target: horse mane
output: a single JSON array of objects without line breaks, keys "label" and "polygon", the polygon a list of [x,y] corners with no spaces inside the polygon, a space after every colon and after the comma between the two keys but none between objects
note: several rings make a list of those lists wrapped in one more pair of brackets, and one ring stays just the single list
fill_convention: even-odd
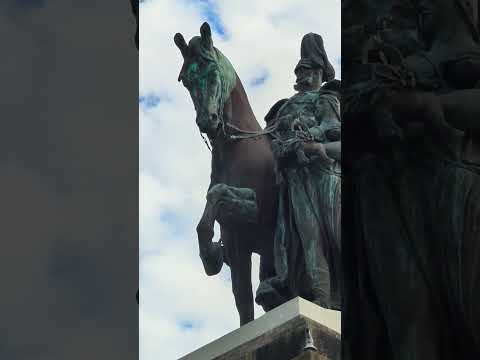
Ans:
[{"label": "horse mane", "polygon": [[215,62],[219,68],[220,77],[222,86],[221,99],[221,103],[225,104],[226,101],[230,96],[233,90],[237,84],[237,75],[235,70],[233,66],[226,56],[219,50],[214,47],[213,52],[215,55]]}]

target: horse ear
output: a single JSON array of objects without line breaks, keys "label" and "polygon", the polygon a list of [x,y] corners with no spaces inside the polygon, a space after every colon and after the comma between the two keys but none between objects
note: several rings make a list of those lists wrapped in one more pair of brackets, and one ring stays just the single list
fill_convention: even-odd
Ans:
[{"label": "horse ear", "polygon": [[206,22],[204,22],[201,27],[200,30],[201,37],[203,45],[210,49],[213,48],[213,43],[211,29],[208,23]]},{"label": "horse ear", "polygon": [[182,34],[178,33],[176,33],[174,37],[174,41],[177,46],[180,50],[184,59],[188,57],[188,47]]}]

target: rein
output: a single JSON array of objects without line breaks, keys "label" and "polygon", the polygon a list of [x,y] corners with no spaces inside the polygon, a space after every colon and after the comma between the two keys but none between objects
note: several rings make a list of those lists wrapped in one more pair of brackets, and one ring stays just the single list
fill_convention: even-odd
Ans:
[{"label": "rein", "polygon": [[[221,126],[222,132],[225,138],[232,141],[255,138],[259,136],[266,135],[273,133],[278,128],[277,123],[271,125],[262,130],[258,131],[254,131],[244,130],[228,122],[221,121]],[[339,121],[341,121],[341,118],[337,108],[334,105],[331,100],[327,100],[334,113]],[[202,138],[210,152],[212,152],[211,146],[209,144],[202,133],[200,133]],[[227,128],[231,129],[235,131],[240,134],[230,134],[227,132]]]},{"label": "rein", "polygon": [[[243,130],[229,123],[222,122],[222,132],[226,139],[233,141],[247,139],[251,139],[259,136],[266,135],[273,133],[277,128],[275,124],[268,127],[260,131],[253,131]],[[202,133],[200,131],[200,134],[209,151],[212,152],[212,148],[211,147]],[[227,127],[236,131],[241,135],[228,134],[226,130],[226,126]]]},{"label": "rein", "polygon": [[[230,140],[234,140],[249,139],[264,135],[270,134],[276,130],[278,126],[274,125],[270,126],[262,130],[258,131],[253,131],[243,130],[234,125],[227,122],[222,122],[222,127],[223,133],[226,138]],[[236,131],[241,135],[228,134],[226,130],[226,126],[227,127]]]}]

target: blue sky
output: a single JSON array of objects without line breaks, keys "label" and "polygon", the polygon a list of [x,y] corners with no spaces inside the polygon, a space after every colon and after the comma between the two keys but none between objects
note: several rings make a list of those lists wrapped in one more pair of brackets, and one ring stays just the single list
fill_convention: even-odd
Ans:
[{"label": "blue sky", "polygon": [[139,96],[139,100],[140,106],[147,110],[151,108],[155,107],[159,105],[162,99],[159,95],[152,93],[148,93],[150,94],[141,95]]},{"label": "blue sky", "polygon": [[255,87],[263,85],[268,79],[270,75],[267,69],[260,69],[257,74],[254,74],[254,75],[250,80],[248,83],[251,87]]},{"label": "blue sky", "polygon": [[200,16],[204,18],[210,25],[213,31],[222,38],[227,38],[228,36],[227,30],[219,13],[218,2],[214,0],[187,0],[196,6],[200,9]]},{"label": "blue sky", "polygon": [[[173,42],[175,32],[181,32],[187,41],[198,34],[202,21],[208,21],[212,27],[214,45],[229,58],[241,79],[259,123],[264,126],[263,118],[273,104],[280,99],[293,95],[294,68],[299,58],[301,37],[308,32],[317,32],[324,37],[326,50],[340,77],[340,1],[334,0],[217,0],[146,0],[140,6],[140,165],[139,181],[140,185],[140,360],[176,359],[238,327],[238,317],[231,291],[230,272],[226,265],[218,276],[211,277],[205,276],[199,255],[195,228],[203,210],[210,173],[210,154],[199,134],[195,121],[195,112],[188,92],[177,80],[183,59]],[[254,255],[252,280],[255,291],[258,284],[258,257]],[[264,312],[256,306],[256,317]]]}]

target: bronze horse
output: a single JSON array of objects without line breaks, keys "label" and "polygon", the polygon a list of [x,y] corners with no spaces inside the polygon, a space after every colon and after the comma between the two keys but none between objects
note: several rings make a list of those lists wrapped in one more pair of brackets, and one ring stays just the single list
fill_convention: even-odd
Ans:
[{"label": "bronze horse", "polygon": [[[274,161],[269,139],[265,134],[255,117],[242,84],[233,67],[225,56],[213,46],[210,26],[205,22],[200,29],[201,36],[193,37],[187,45],[182,35],[177,33],[174,39],[184,58],[184,62],[178,79],[189,91],[197,113],[196,122],[201,132],[207,135],[212,145],[211,180],[205,209],[197,227],[200,255],[207,275],[214,275],[219,273],[224,262],[230,266],[233,292],[242,325],[254,319],[254,308],[251,278],[251,256],[254,252],[260,254],[260,280],[274,275],[273,243],[276,209],[276,191],[274,169]],[[215,220],[220,224],[221,240],[217,243],[212,241],[214,233],[213,229]]]}]

